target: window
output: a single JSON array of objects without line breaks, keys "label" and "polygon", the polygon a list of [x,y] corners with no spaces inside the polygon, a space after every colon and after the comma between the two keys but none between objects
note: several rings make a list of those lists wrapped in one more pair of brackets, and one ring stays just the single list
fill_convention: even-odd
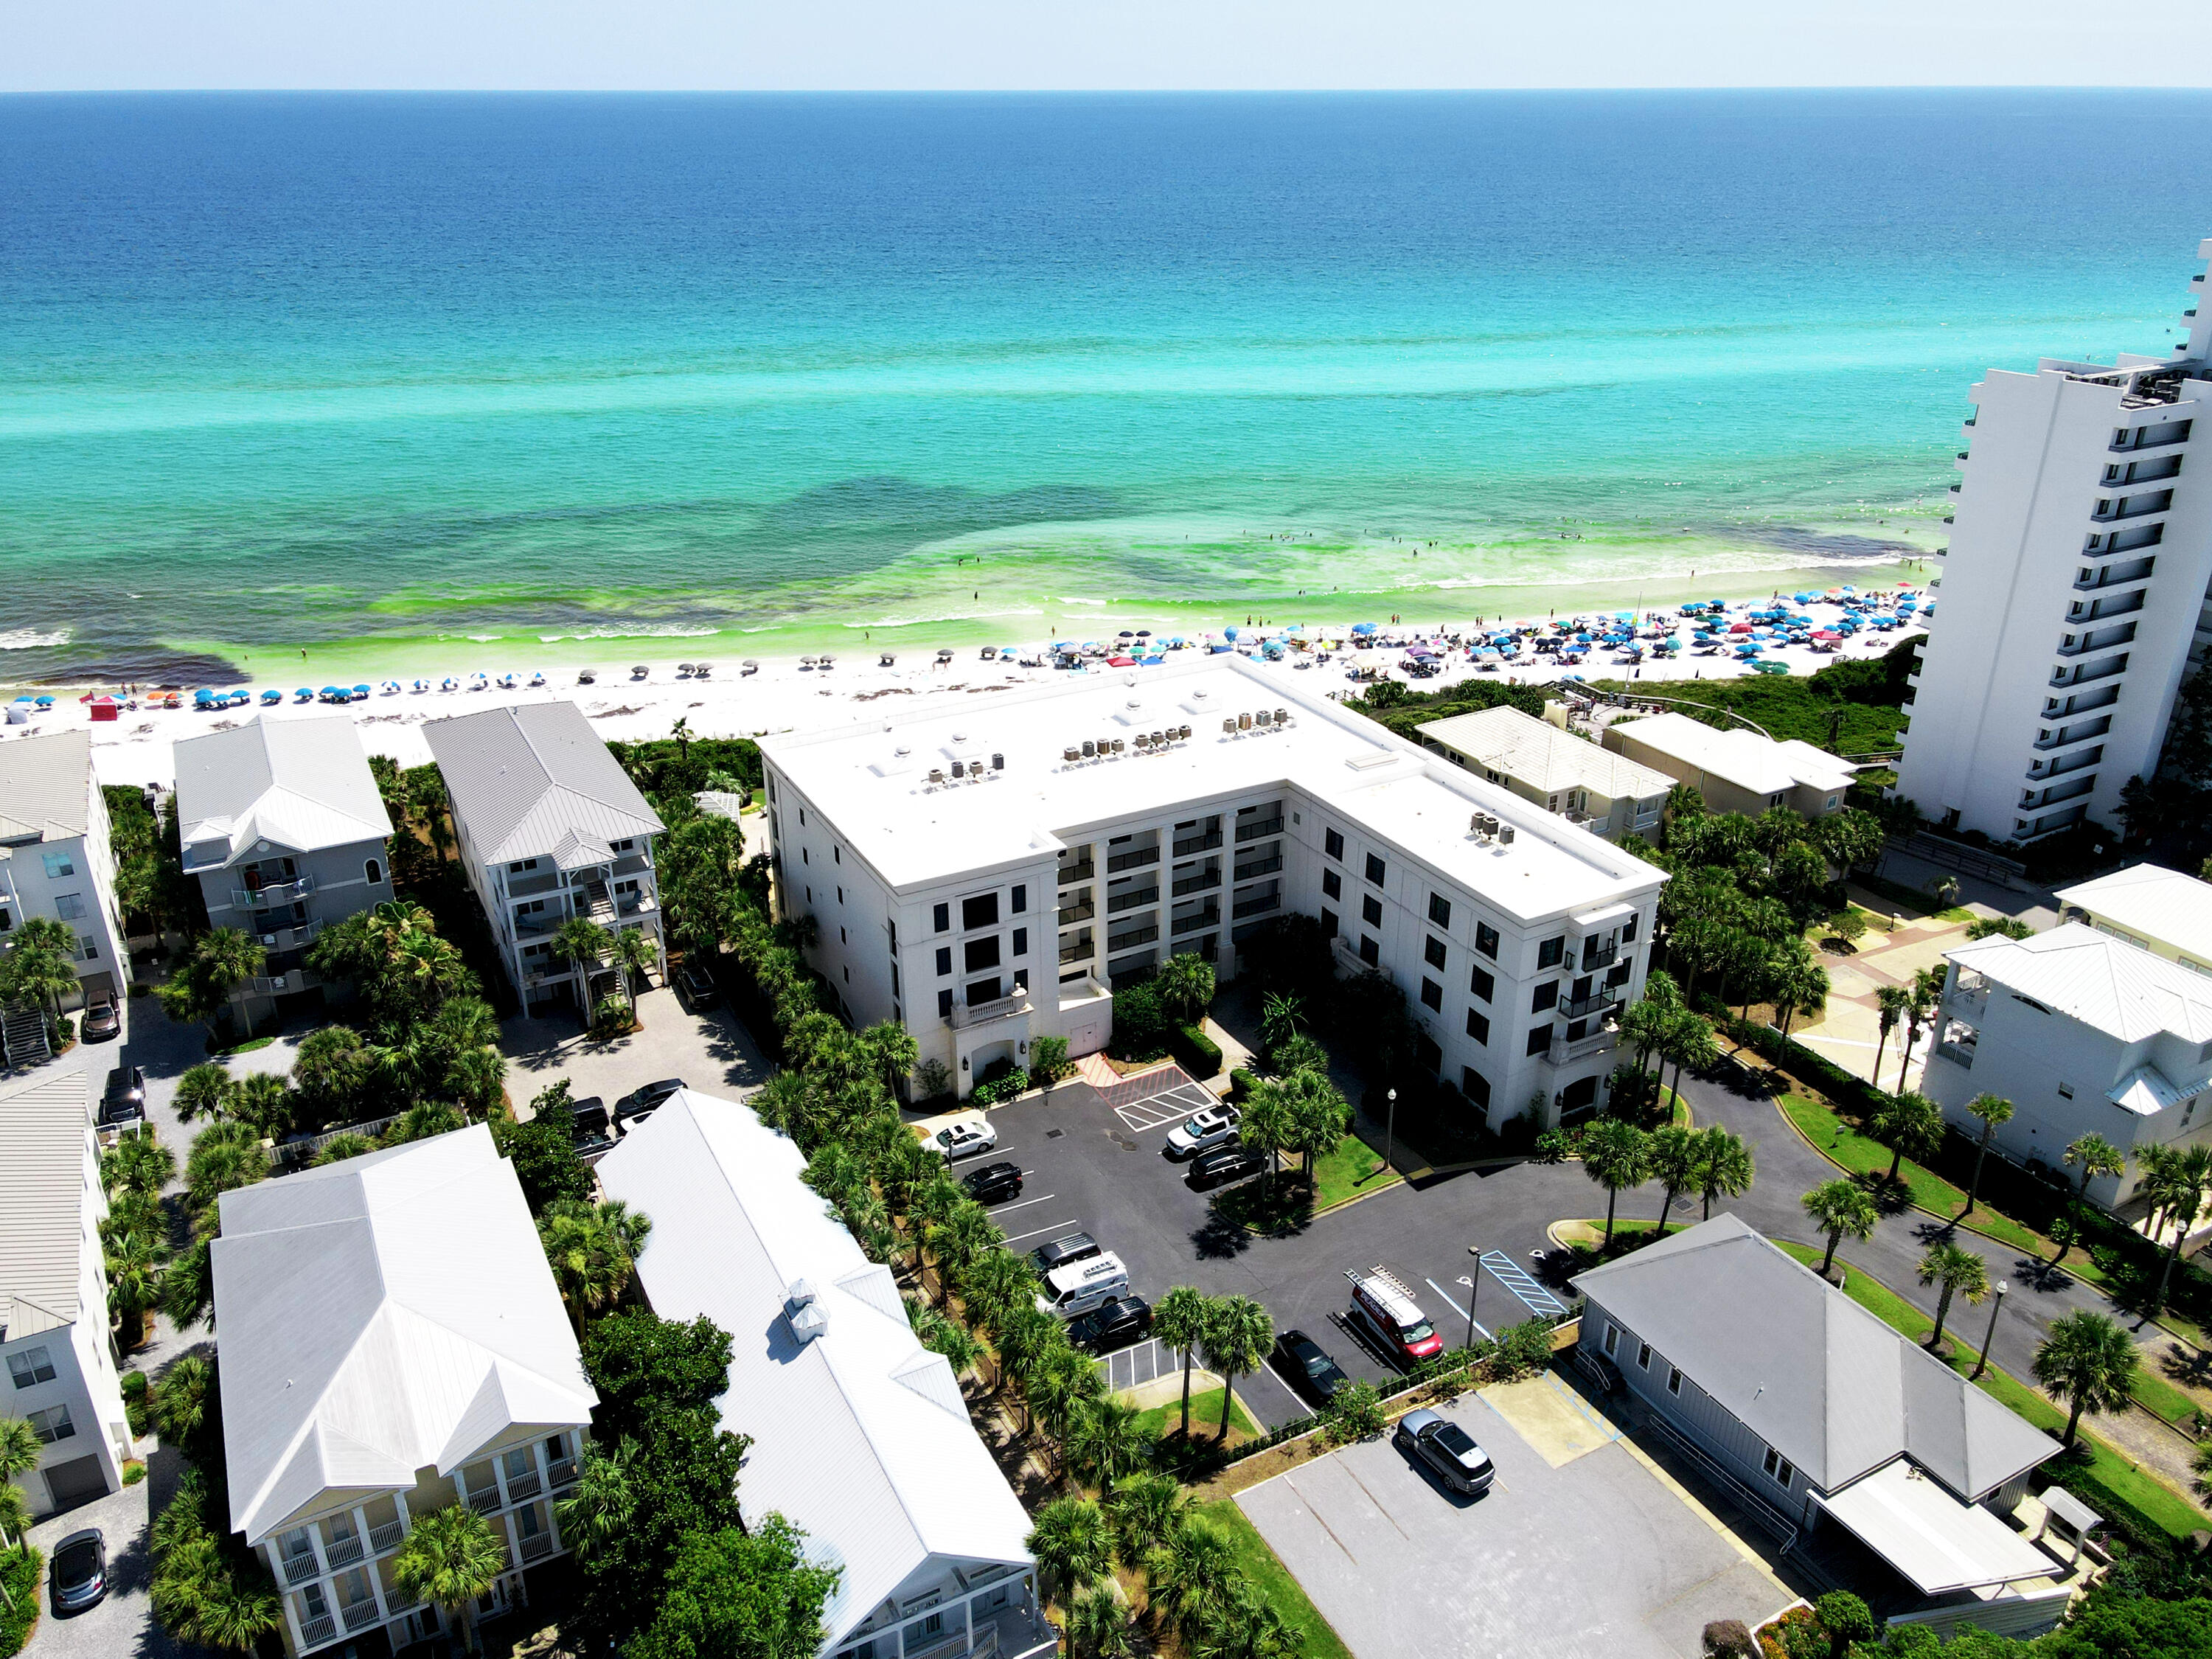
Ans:
[{"label": "window", "polygon": [[1556,1006],[1559,987],[1558,981],[1548,981],[1538,984],[1532,992],[1531,1013],[1540,1013],[1548,1011]]},{"label": "window", "polygon": [[1765,1451],[1763,1462],[1764,1472],[1785,1490],[1790,1486],[1795,1473],[1793,1465],[1770,1447]]},{"label": "window", "polygon": [[1382,909],[1380,901],[1372,896],[1366,896],[1363,897],[1361,909],[1363,919],[1369,926],[1380,927],[1382,919]]},{"label": "window", "polygon": [[1425,959],[1430,965],[1441,970],[1445,966],[1447,952],[1444,943],[1431,935],[1425,941],[1424,954]]},{"label": "window", "polygon": [[1524,1054],[1533,1056],[1544,1054],[1549,1047],[1551,1027],[1540,1024],[1529,1030]]},{"label": "window", "polygon": [[1433,1075],[1440,1069],[1443,1060],[1442,1048],[1433,1039],[1424,1034],[1416,1038],[1416,1058],[1424,1073]]},{"label": "window", "polygon": [[833,842],[833,863],[842,866],[842,847]]},{"label": "window", "polygon": [[1495,959],[1498,955],[1500,937],[1497,930],[1486,924],[1477,922],[1475,935],[1475,948],[1484,956]]},{"label": "window", "polygon": [[1639,1348],[1637,1363],[1639,1368],[1648,1370],[1652,1352],[1650,1346],[1648,1342],[1639,1343]]},{"label": "window", "polygon": [[836,886],[836,902],[842,907],[844,902],[842,884]]},{"label": "window", "polygon": [[1340,899],[1342,889],[1341,878],[1339,872],[1330,870],[1322,872],[1322,886],[1324,895],[1332,899]]},{"label": "window", "polygon": [[952,970],[952,958],[951,947],[939,947],[935,952],[935,972],[940,977],[949,975]]},{"label": "window", "polygon": [[365,861],[364,870],[366,883],[371,886],[380,885],[383,881],[383,873],[380,860],[372,858]]},{"label": "window", "polygon": [[1603,1350],[1607,1357],[1616,1356],[1620,1328],[1608,1322],[1603,1340]]},{"label": "window", "polygon": [[1443,987],[1436,981],[1425,977],[1422,980],[1419,995],[1423,1005],[1433,1011],[1441,1011],[1443,999]]},{"label": "window", "polygon": [[894,962],[891,966],[890,974],[892,988],[895,999],[902,994],[899,968]]},{"label": "window", "polygon": [[56,1375],[49,1348],[42,1344],[9,1356],[9,1368],[15,1387],[20,1389],[52,1380]]},{"label": "window", "polygon": [[1340,833],[1332,829],[1325,831],[1324,846],[1326,855],[1331,859],[1341,861],[1344,856],[1345,848],[1344,839]]},{"label": "window", "polygon": [[999,937],[994,934],[966,942],[963,951],[964,971],[970,975],[999,966],[1000,962],[1000,945]]},{"label": "window", "polygon": [[99,952],[96,941],[90,935],[79,935],[79,954],[81,959],[88,961],[99,959]]},{"label": "window", "polygon": [[803,887],[803,890],[805,902],[811,907],[811,884]]},{"label": "window", "polygon": [[839,929],[841,946],[848,943],[846,928],[841,926]]},{"label": "window", "polygon": [[1622,924],[1620,931],[1620,940],[1624,945],[1633,942],[1637,939],[1639,917],[1632,913]]},{"label": "window", "polygon": [[1385,866],[1383,861],[1375,854],[1370,854],[1365,858],[1364,874],[1367,881],[1378,886],[1383,884],[1385,877]]},{"label": "window", "polygon": [[947,931],[950,926],[950,905],[945,902],[934,904],[933,910],[933,931],[938,933]]},{"label": "window", "polygon": [[949,988],[943,988],[938,992],[938,1012],[940,1019],[949,1019],[951,1016],[953,1003],[953,992]]},{"label": "window", "polygon": [[802,845],[802,865],[811,866],[811,850]]},{"label": "window", "polygon": [[1321,919],[1324,939],[1332,939],[1337,937],[1340,930],[1340,919],[1335,912],[1324,908],[1322,911]]},{"label": "window", "polygon": [[521,873],[537,868],[539,861],[535,857],[511,862],[507,867],[510,873]]},{"label": "window", "polygon": [[1566,942],[1564,935],[1540,943],[1537,966],[1540,969],[1558,965],[1563,959]]},{"label": "window", "polygon": [[1000,999],[1002,987],[1000,978],[994,976],[970,982],[965,988],[965,1000],[969,1006],[973,1007],[994,1002]]},{"label": "window", "polygon": [[2061,1081],[2057,1085],[2057,1094],[2061,1098],[2070,1099],[2074,1097],[2073,1085],[2069,1082]]},{"label": "window", "polygon": [[896,919],[891,917],[887,923],[889,948],[895,956],[897,951],[898,946]]},{"label": "window", "polygon": [[1476,966],[1472,970],[1469,987],[1470,994],[1486,1002],[1494,1000],[1495,979],[1492,974]]},{"label": "window", "polygon": [[1462,1091],[1474,1106],[1486,1109],[1491,1100],[1491,1085],[1486,1076],[1471,1067],[1462,1067]]},{"label": "window", "polygon": [[1678,1366],[1670,1366],[1667,1389],[1670,1395],[1679,1396],[1681,1389],[1682,1373]]},{"label": "window", "polygon": [[994,891],[962,899],[962,926],[964,932],[996,925],[999,920],[999,896]]},{"label": "window", "polygon": [[1358,945],[1358,955],[1363,961],[1370,966],[1379,966],[1379,945],[1372,937],[1362,934]]},{"label": "window", "polygon": [[60,1406],[29,1413],[28,1420],[40,1442],[52,1443],[74,1437],[76,1431],[66,1406]]},{"label": "window", "polygon": [[73,860],[69,854],[63,852],[47,852],[41,854],[46,874],[50,878],[58,878],[73,876],[76,872]]},{"label": "window", "polygon": [[805,809],[802,806],[799,810],[799,823],[803,826],[807,823]]},{"label": "window", "polygon": [[1026,956],[1028,950],[1028,930],[1024,928],[1015,928],[1012,934],[1012,954],[1016,957]]},{"label": "window", "polygon": [[1465,1027],[1467,1035],[1478,1043],[1486,1047],[1490,1032],[1490,1022],[1488,1018],[1471,1007],[1467,1012]]},{"label": "window", "polygon": [[1026,913],[1026,884],[1017,884],[1012,888],[1011,911],[1014,914]]},{"label": "window", "polygon": [[53,902],[56,914],[62,920],[82,920],[86,913],[82,896],[73,893],[54,895]]},{"label": "window", "polygon": [[1431,893],[1429,897],[1428,914],[1430,921],[1440,928],[1449,928],[1452,908],[1449,902],[1440,895]]}]

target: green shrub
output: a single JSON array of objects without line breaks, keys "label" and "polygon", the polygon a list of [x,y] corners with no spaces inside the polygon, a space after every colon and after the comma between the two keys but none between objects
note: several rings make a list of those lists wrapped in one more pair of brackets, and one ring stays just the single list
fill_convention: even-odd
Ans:
[{"label": "green shrub", "polygon": [[971,1092],[970,1103],[979,1108],[986,1108],[1005,1103],[1018,1097],[1030,1087],[1028,1074],[1018,1070],[998,1071],[994,1067],[994,1075],[988,1073],[984,1080],[977,1084]]},{"label": "green shrub", "polygon": [[628,1034],[636,1024],[631,1006],[627,1000],[617,996],[608,996],[601,999],[592,1010],[590,1031],[595,1040],[605,1041]]},{"label": "green shrub", "polygon": [[38,1591],[43,1569],[44,1554],[33,1546],[19,1550],[0,1549],[0,1583],[4,1583],[8,1595],[0,1598],[0,1659],[8,1659],[22,1650],[42,1606]]},{"label": "green shrub", "polygon": [[1346,1383],[1329,1398],[1322,1413],[1328,1440],[1335,1445],[1381,1435],[1385,1427],[1385,1415],[1380,1394],[1372,1383],[1361,1381]]},{"label": "green shrub", "polygon": [[1218,1075],[1222,1068],[1223,1054],[1219,1047],[1197,1024],[1185,1024],[1175,1027],[1169,1039],[1169,1051],[1187,1073],[1200,1081]]},{"label": "green shrub", "polygon": [[[133,1459],[124,1463],[122,1473],[122,1484],[127,1486],[140,1483],[146,1478],[147,1471],[146,1464],[141,1460]],[[138,1431],[134,1429],[134,1434]]]},{"label": "green shrub", "polygon": [[1113,1000],[1113,1031],[1108,1051],[1117,1059],[1133,1062],[1156,1060],[1167,1055],[1176,1027],[1155,981],[1147,981],[1115,991]]},{"label": "green shrub", "polygon": [[1075,1068],[1068,1056],[1068,1043],[1063,1036],[1049,1036],[1035,1039],[1030,1045],[1030,1079],[1035,1086],[1048,1086],[1072,1074]]},{"label": "green shrub", "polygon": [[1231,1087],[1228,1099],[1233,1103],[1243,1103],[1258,1085],[1260,1080],[1251,1071],[1240,1067],[1231,1072]]},{"label": "green shrub", "polygon": [[1551,1359],[1550,1327],[1540,1319],[1532,1319],[1510,1327],[1499,1333],[1496,1352],[1491,1364],[1495,1379],[1504,1381],[1530,1375],[1547,1368]]},{"label": "green shrub", "polygon": [[149,1384],[146,1374],[142,1371],[125,1371],[118,1377],[118,1390],[126,1401],[143,1400],[148,1393]]}]

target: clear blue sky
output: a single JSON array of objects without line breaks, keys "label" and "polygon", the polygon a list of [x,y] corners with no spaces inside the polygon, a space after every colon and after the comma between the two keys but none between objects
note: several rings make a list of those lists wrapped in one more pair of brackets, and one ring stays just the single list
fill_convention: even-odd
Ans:
[{"label": "clear blue sky", "polygon": [[2203,84],[2212,29],[2202,8],[2131,0],[0,0],[0,90],[188,88],[749,89],[1213,88]]}]

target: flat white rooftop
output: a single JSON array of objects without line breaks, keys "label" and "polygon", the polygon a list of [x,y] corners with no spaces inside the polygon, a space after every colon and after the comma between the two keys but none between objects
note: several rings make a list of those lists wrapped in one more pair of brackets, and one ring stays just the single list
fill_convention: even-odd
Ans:
[{"label": "flat white rooftop", "polygon": [[2175,949],[2202,954],[2212,951],[2212,884],[2151,863],[2142,863],[2055,892],[2062,905],[2075,907],[2124,931]]},{"label": "flat white rooftop", "polygon": [[[1487,781],[1468,776],[1363,716],[1258,672],[1229,656],[1147,670],[1067,675],[1046,685],[994,694],[932,694],[943,701],[890,714],[874,730],[848,726],[762,738],[768,757],[892,888],[908,888],[1051,853],[1091,827],[1155,817],[1290,784],[1516,916],[1531,919],[1589,907],[1663,879],[1656,868]],[[1469,828],[1478,810],[1516,828],[1511,846],[1485,844]],[[1121,755],[1068,762],[1066,750],[1121,739]],[[1188,725],[1193,736],[1151,748],[1150,734]],[[1255,716],[1249,727],[1224,732],[1241,716]]]},{"label": "flat white rooftop", "polygon": [[1468,756],[1536,789],[1551,792],[1580,788],[1593,791],[1608,799],[1640,799],[1665,795],[1677,780],[1514,708],[1502,706],[1421,725],[1422,735]]},{"label": "flat white rooftop", "polygon": [[1670,713],[1616,723],[1609,729],[1757,795],[1785,793],[1801,785],[1837,792],[1848,787],[1856,775],[1852,767],[1814,746],[1796,740],[1776,741],[1744,728],[1721,731],[1685,714]]}]

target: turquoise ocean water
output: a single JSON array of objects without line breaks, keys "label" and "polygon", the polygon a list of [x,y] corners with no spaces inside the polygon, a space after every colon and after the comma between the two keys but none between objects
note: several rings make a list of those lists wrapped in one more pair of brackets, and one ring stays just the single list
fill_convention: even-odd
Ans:
[{"label": "turquoise ocean water", "polygon": [[1490,616],[1887,575],[1935,545],[1970,386],[1982,368],[2169,343],[2211,213],[2212,96],[2182,92],[1008,97],[111,96],[0,99],[0,680],[267,673],[439,671],[695,654],[1088,635],[1109,623]]}]

